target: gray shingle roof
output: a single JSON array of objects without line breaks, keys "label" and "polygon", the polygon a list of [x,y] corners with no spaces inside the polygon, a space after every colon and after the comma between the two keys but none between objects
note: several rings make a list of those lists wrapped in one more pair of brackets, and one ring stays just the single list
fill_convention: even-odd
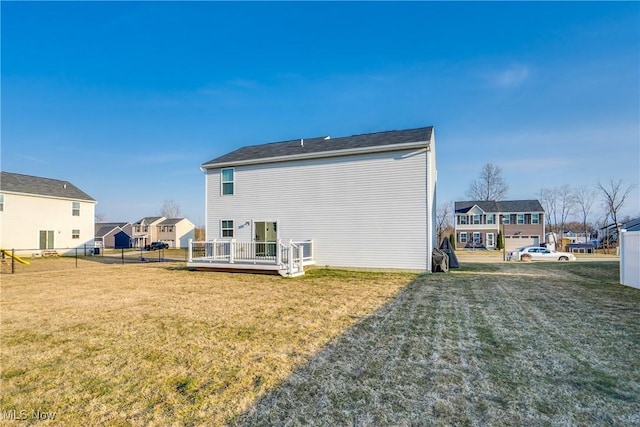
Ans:
[{"label": "gray shingle roof", "polygon": [[166,219],[158,224],[156,225],[160,226],[163,225],[165,226],[170,225],[174,225],[180,222],[186,218],[168,218],[170,219]]},{"label": "gray shingle roof", "polygon": [[135,225],[139,225],[143,223],[144,222],[147,224],[151,224],[163,218],[165,218],[161,216],[157,216],[159,217],[145,217],[134,223],[132,224]]},{"label": "gray shingle roof", "polygon": [[0,191],[38,195],[85,201],[96,201],[93,198],[68,181],[33,176],[7,172],[0,172]]},{"label": "gray shingle roof", "polygon": [[220,164],[231,164],[237,162],[243,162],[276,158],[301,156],[355,149],[361,149],[408,143],[430,141],[434,127],[430,126],[420,128],[388,131],[334,138],[321,137],[298,139],[258,145],[246,146],[229,153],[206,162],[201,166],[205,167]]},{"label": "gray shingle roof", "polygon": [[94,233],[96,237],[101,237],[107,234],[115,229],[120,229],[128,224],[127,222],[117,222],[115,223],[95,223],[95,233]]},{"label": "gray shingle roof", "polygon": [[544,209],[538,200],[507,200],[503,201],[463,201],[455,202],[454,208],[456,213],[467,213],[472,207],[476,205],[485,212],[505,212],[509,213],[522,212],[544,212]]}]

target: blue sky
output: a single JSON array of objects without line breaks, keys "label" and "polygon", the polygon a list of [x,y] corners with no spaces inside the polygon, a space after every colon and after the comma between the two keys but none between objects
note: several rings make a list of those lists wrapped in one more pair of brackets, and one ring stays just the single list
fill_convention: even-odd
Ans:
[{"label": "blue sky", "polygon": [[593,185],[613,179],[637,185],[622,212],[635,217],[640,211],[640,2],[606,3],[296,2],[2,2],[1,7],[2,32],[1,95],[1,168],[6,171],[70,180],[99,201],[96,210],[110,221],[133,221],[159,212],[164,200],[174,200],[195,224],[204,223],[204,177],[199,168],[201,163],[245,145],[328,135],[335,136],[435,125],[438,171],[438,203],[466,199],[466,191],[485,163],[497,164],[510,184],[509,199],[535,199],[541,187]]}]

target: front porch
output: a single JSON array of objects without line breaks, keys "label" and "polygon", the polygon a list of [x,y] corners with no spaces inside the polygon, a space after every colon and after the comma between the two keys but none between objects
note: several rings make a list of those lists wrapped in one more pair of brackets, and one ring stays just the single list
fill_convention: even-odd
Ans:
[{"label": "front porch", "polygon": [[304,266],[315,264],[314,253],[314,240],[295,241],[257,242],[238,242],[234,239],[230,240],[196,241],[189,240],[187,266],[194,268],[212,269],[226,271],[257,271],[277,273],[286,277],[292,277],[304,275]]}]

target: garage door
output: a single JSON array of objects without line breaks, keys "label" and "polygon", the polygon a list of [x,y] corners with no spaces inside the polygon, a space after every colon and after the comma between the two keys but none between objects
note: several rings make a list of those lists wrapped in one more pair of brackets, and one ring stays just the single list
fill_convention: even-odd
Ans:
[{"label": "garage door", "polygon": [[528,246],[539,246],[540,242],[539,236],[505,236],[505,247],[507,251],[515,250],[521,247]]}]

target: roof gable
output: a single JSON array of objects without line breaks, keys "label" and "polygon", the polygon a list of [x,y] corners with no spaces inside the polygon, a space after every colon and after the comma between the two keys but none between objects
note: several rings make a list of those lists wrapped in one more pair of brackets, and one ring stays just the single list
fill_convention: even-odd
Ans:
[{"label": "roof gable", "polygon": [[138,221],[133,224],[134,225],[152,225],[156,222],[165,219],[165,217],[144,217]]},{"label": "roof gable", "polygon": [[373,151],[380,150],[384,147],[392,147],[398,145],[414,143],[427,143],[432,140],[433,126],[413,129],[388,131],[334,138],[326,137],[305,138],[258,145],[246,146],[204,163],[202,167],[211,167],[241,163],[259,163],[273,161],[282,161],[298,157],[306,157],[310,158],[327,156],[328,154],[343,155],[352,150]]},{"label": "roof gable", "polygon": [[0,191],[43,196],[95,202],[93,198],[68,181],[33,176],[7,172],[0,172]]},{"label": "roof gable", "polygon": [[456,214],[460,214],[467,213],[475,206],[488,213],[499,212],[511,213],[518,212],[544,212],[544,209],[538,200],[505,200],[503,201],[465,201],[455,202],[454,209]]}]

